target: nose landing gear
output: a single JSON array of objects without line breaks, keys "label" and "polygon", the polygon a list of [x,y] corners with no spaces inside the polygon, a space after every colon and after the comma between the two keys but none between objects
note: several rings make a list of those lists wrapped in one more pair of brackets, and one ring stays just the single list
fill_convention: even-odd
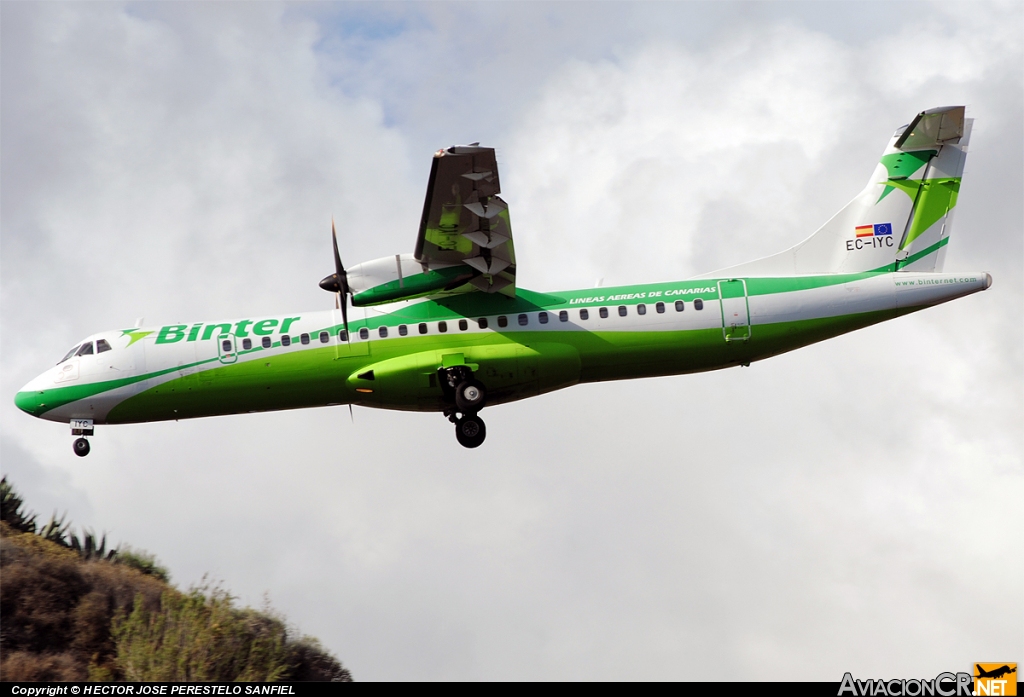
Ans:
[{"label": "nose landing gear", "polygon": [[73,419],[70,421],[71,431],[73,436],[80,436],[73,442],[73,450],[76,455],[80,457],[84,457],[89,454],[91,448],[88,440],[83,436],[92,436],[94,433],[94,424],[92,419]]},{"label": "nose landing gear", "polygon": [[73,446],[73,450],[76,455],[80,457],[84,457],[89,454],[91,448],[88,439],[81,437],[74,441]]}]

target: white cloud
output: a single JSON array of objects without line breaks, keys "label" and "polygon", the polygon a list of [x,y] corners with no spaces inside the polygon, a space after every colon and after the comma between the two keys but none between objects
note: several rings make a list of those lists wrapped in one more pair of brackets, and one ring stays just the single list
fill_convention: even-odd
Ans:
[{"label": "white cloud", "polygon": [[[641,11],[614,4],[582,24],[561,6],[540,6],[506,27],[507,10],[474,9],[469,18],[431,5],[404,26],[341,41],[331,19],[273,5],[4,5],[3,10],[3,393],[9,395],[79,336],[144,316],[172,319],[329,306],[315,282],[330,269],[327,222],[335,214],[349,263],[409,249],[418,220],[428,148],[460,140],[479,103],[499,148],[524,286],[540,289],[676,278],[776,251],[808,234],[861,188],[891,130],[923,107],[966,102],[979,119],[947,267],[992,270],[997,284],[984,294],[770,360],[745,370],[578,388],[488,411],[489,441],[480,451],[463,451],[440,416],[356,410],[356,424],[334,409],[101,429],[89,459],[74,459],[63,429],[0,406],[4,439],[49,470],[49,487],[69,502],[83,490],[93,510],[70,514],[157,554],[186,585],[210,571],[251,604],[265,591],[304,630],[319,636],[362,678],[715,678],[724,664],[744,678],[929,675],[990,656],[1019,654],[1020,580],[1021,494],[1021,38],[1018,6],[978,5],[963,23],[940,5],[928,21],[862,41],[805,29],[799,17],[767,17],[759,29],[732,15],[687,16],[708,36],[682,41],[665,28],[690,6]],[[455,41],[467,21],[483,28],[468,45]],[[478,63],[456,60],[490,45],[502,48]],[[50,495],[43,484],[25,482],[28,497]],[[406,16],[392,8],[372,21]]]}]

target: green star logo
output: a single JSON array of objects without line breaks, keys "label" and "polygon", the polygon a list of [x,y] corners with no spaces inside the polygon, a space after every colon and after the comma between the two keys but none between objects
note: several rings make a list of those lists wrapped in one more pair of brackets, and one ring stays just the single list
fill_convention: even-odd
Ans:
[{"label": "green star logo", "polygon": [[122,330],[122,336],[127,336],[131,339],[126,347],[129,347],[136,342],[153,333],[153,331],[142,331],[132,328],[134,329]]}]

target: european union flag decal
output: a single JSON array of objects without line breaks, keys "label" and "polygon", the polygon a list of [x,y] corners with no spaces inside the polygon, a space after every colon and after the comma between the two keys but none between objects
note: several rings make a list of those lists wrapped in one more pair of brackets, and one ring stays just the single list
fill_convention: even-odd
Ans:
[{"label": "european union flag decal", "polygon": [[892,235],[892,223],[881,223],[879,224],[873,224],[873,230],[874,236]]}]

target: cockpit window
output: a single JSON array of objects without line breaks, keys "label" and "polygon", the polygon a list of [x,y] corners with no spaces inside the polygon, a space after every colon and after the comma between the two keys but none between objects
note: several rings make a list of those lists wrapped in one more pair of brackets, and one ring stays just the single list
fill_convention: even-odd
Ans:
[{"label": "cockpit window", "polygon": [[85,342],[81,347],[77,354],[79,356],[90,355],[94,354],[92,342]]},{"label": "cockpit window", "polygon": [[71,349],[58,363],[58,365],[66,361],[74,355],[75,355],[81,345],[77,345]]},{"label": "cockpit window", "polygon": [[112,350],[112,348],[107,341],[103,339],[99,339],[96,343],[96,352],[101,353]]}]

